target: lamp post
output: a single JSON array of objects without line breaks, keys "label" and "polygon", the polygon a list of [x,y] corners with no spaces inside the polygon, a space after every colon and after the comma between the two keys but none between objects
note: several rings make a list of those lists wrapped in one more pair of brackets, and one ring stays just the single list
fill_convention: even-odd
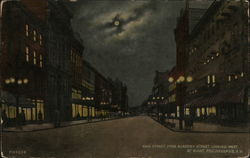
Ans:
[{"label": "lamp post", "polygon": [[[177,91],[178,102],[177,102],[179,105],[179,129],[182,130],[183,128],[184,111],[184,103],[185,97],[184,97],[186,90],[183,88],[185,88],[185,84],[188,83],[192,82],[193,81],[193,77],[192,76],[188,76],[186,77],[182,75],[176,80],[176,83],[179,84],[175,87],[178,88]],[[172,83],[175,81],[173,77],[169,77],[168,80],[171,84]]]}]

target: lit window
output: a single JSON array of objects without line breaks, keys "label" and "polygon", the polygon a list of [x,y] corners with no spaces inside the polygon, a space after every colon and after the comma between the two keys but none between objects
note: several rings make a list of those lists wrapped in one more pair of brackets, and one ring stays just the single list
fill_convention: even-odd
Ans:
[{"label": "lit window", "polygon": [[36,52],[35,51],[33,52],[34,58],[33,57],[33,62],[36,66]]},{"label": "lit window", "polygon": [[40,67],[43,67],[43,58],[41,54],[40,55],[40,64],[39,62]]},{"label": "lit window", "polygon": [[215,79],[216,81],[215,75],[212,75],[212,83],[215,83]]},{"label": "lit window", "polygon": [[26,23],[25,28],[26,36],[29,36],[29,25],[27,24]]},{"label": "lit window", "polygon": [[239,76],[235,75],[235,79],[238,79],[238,77]]},{"label": "lit window", "polygon": [[42,44],[42,35],[40,33],[39,38],[39,42],[41,46]]},{"label": "lit window", "polygon": [[211,83],[210,79],[210,75],[208,75],[207,78],[207,83],[210,84]]},{"label": "lit window", "polygon": [[26,62],[29,62],[29,47],[26,47],[25,54],[26,58]]},{"label": "lit window", "polygon": [[34,29],[33,33],[34,37],[33,38],[34,41],[36,41],[36,31]]},{"label": "lit window", "polygon": [[231,75],[228,76],[228,80],[230,83],[231,79]]}]

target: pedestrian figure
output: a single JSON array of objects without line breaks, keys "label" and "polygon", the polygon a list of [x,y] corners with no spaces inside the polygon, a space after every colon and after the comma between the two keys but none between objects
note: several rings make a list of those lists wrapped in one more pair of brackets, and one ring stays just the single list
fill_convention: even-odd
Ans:
[{"label": "pedestrian figure", "polygon": [[79,111],[76,117],[79,121],[80,117],[80,116]]},{"label": "pedestrian figure", "polygon": [[24,110],[22,110],[21,115],[21,124],[24,125],[25,125],[26,122],[24,121],[26,121],[25,116]]},{"label": "pedestrian figure", "polygon": [[101,120],[103,120],[103,114],[102,113],[100,114]]},{"label": "pedestrian figure", "polygon": [[6,127],[8,124],[8,118],[6,112],[6,110],[3,110],[2,114],[3,126],[4,127]]},{"label": "pedestrian figure", "polygon": [[22,118],[21,113],[18,113],[16,117],[16,128],[22,130]]},{"label": "pedestrian figure", "polygon": [[40,125],[42,122],[42,114],[40,110],[39,109],[38,118]]},{"label": "pedestrian figure", "polygon": [[58,110],[55,110],[54,124],[55,127],[59,127],[60,125],[60,115]]}]

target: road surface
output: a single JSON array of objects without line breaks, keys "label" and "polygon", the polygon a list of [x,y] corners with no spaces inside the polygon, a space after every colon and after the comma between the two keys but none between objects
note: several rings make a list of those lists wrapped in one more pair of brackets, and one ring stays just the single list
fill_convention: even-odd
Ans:
[{"label": "road surface", "polygon": [[214,133],[189,133],[173,132],[146,116],[139,116],[137,117],[133,117],[102,122],[78,125],[61,128],[33,132],[13,133],[3,133],[3,150],[5,155],[14,158],[25,157],[36,158],[40,157],[47,158],[186,158],[190,157],[190,158],[235,157],[247,155],[249,147],[249,139],[248,134]]}]

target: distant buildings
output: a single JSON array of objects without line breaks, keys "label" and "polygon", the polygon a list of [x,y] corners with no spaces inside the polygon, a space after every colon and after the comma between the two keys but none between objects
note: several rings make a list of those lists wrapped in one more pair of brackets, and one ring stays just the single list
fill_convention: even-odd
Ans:
[{"label": "distant buildings", "polygon": [[84,47],[81,40],[74,34],[70,25],[71,14],[60,1],[46,0],[42,0],[34,2],[33,0],[21,0],[21,2],[9,2],[4,5],[2,27],[2,41],[3,45],[1,53],[0,71],[1,75],[1,103],[11,123],[16,121],[16,116],[23,110],[28,122],[35,122],[40,121],[51,122],[55,120],[55,114],[59,113],[61,121],[65,121],[77,119],[90,119],[96,117],[107,117],[113,112],[120,112],[120,116],[127,111],[128,101],[126,86],[119,80],[119,85],[114,81],[107,79],[87,62],[83,58]]}]

